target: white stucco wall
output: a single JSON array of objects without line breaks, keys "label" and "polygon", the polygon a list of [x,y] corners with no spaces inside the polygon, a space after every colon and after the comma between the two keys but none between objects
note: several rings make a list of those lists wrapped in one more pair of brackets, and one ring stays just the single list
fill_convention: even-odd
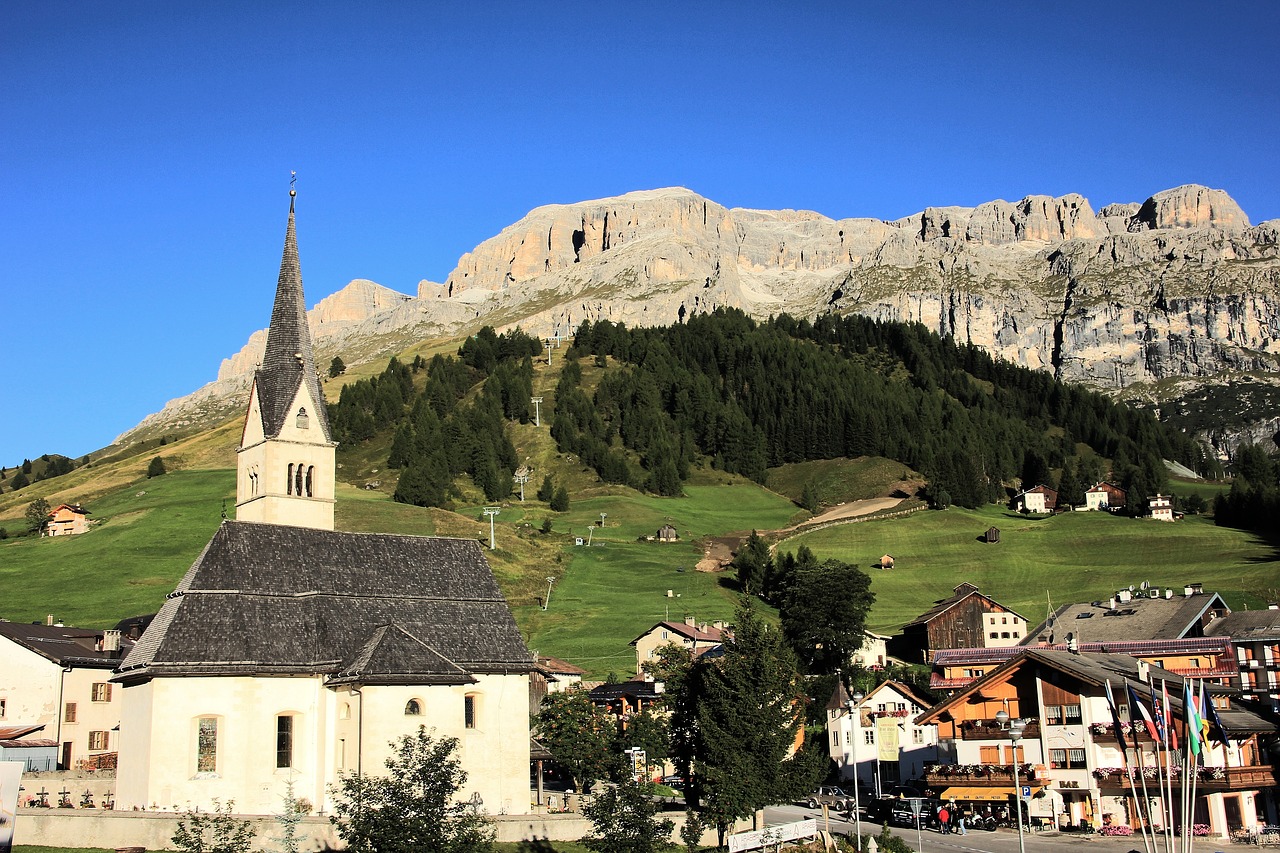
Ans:
[{"label": "white stucco wall", "polygon": [[[391,741],[425,726],[437,736],[458,737],[460,760],[469,777],[460,794],[464,799],[478,791],[490,813],[526,813],[529,809],[528,677],[523,675],[485,675],[473,686],[366,687],[358,692],[325,688],[323,676],[161,678],[125,690],[117,808],[212,806],[212,799],[234,800],[238,812],[266,814],[278,812],[287,782],[293,779],[295,796],[331,810],[329,787],[337,782],[339,771],[384,774]],[[197,725],[202,716],[218,720],[216,770],[197,773]],[[277,716],[293,715],[293,767],[276,768]],[[476,696],[476,726],[471,730],[465,726],[463,706],[468,692]],[[421,716],[404,714],[410,699],[420,702]]]}]

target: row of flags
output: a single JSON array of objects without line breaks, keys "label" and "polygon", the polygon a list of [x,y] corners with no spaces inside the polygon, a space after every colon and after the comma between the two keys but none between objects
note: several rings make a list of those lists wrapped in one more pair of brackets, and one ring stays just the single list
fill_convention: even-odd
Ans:
[{"label": "row of flags", "polygon": [[[1138,739],[1139,725],[1145,728],[1150,737],[1170,750],[1179,748],[1178,736],[1171,724],[1174,719],[1166,682],[1161,680],[1158,695],[1154,684],[1149,687],[1150,697],[1145,704],[1132,683],[1126,683],[1130,712],[1132,745],[1135,750],[1139,748]],[[1183,685],[1183,704],[1187,747],[1194,756],[1210,748],[1210,738],[1225,747],[1229,741],[1216,709],[1205,693],[1203,680],[1198,681],[1198,695],[1193,694],[1191,679],[1185,679]],[[1106,694],[1116,739],[1123,754],[1128,747],[1124,738],[1124,731],[1109,679],[1106,684]]]}]

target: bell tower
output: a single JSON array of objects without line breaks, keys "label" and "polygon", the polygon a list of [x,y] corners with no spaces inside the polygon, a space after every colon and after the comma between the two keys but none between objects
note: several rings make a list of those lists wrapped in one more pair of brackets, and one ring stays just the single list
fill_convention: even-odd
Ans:
[{"label": "bell tower", "polygon": [[308,326],[296,240],[294,202],[297,194],[291,183],[289,212],[281,266],[263,361],[254,376],[240,445],[237,451],[237,520],[333,530],[334,522],[335,450]]}]

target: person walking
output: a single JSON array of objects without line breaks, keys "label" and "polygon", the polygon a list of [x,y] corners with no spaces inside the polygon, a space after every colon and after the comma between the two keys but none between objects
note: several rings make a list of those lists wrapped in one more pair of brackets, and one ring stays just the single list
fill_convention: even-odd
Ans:
[{"label": "person walking", "polygon": [[950,830],[950,813],[946,805],[941,805],[937,813],[939,828],[941,834],[949,834]]},{"label": "person walking", "polygon": [[962,806],[957,805],[952,808],[953,821],[961,836],[967,835],[967,830],[965,820],[965,812]]}]

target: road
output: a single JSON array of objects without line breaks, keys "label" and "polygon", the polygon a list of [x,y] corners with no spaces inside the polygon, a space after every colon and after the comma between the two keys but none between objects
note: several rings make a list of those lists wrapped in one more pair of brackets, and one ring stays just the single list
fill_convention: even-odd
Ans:
[{"label": "road", "polygon": [[[1001,829],[996,831],[970,830],[967,835],[945,835],[922,828],[918,837],[915,828],[890,827],[890,831],[905,840],[913,848],[923,853],[1019,853],[1018,835],[1015,830]],[[1144,845],[1141,836],[1123,837],[1080,836],[1067,833],[1047,833],[1027,832],[1024,836],[1025,850],[1029,853],[1083,853],[1086,849],[1099,853],[1127,853],[1132,850],[1142,853]],[[819,830],[826,829],[821,811],[799,806],[776,806],[765,809],[766,825],[772,825],[817,817]],[[1198,839],[1196,845],[1197,853],[1213,853],[1226,849],[1228,842],[1215,839]],[[853,832],[854,822],[838,819],[833,811],[830,816],[830,828],[833,833],[844,834]],[[864,820],[861,827],[864,835],[879,834],[881,823]],[[1156,839],[1156,853],[1164,852],[1163,839]]]}]

